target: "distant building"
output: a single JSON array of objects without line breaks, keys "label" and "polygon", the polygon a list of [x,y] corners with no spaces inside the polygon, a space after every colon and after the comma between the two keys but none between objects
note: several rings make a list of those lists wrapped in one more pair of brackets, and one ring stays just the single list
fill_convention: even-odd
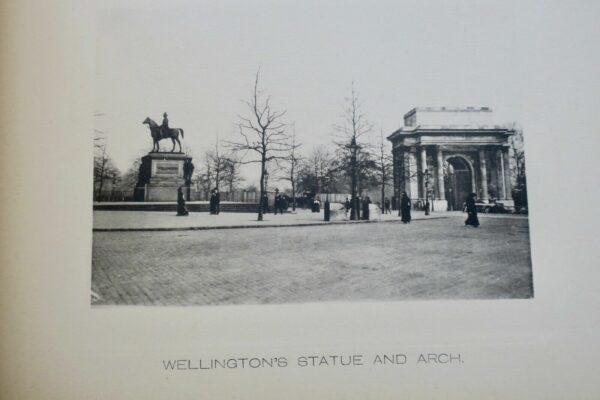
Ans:
[{"label": "distant building", "polygon": [[394,174],[394,192],[396,200],[405,190],[413,202],[424,201],[427,186],[429,199],[436,210],[460,209],[468,194],[472,192],[476,193],[480,201],[488,202],[493,198],[511,205],[511,181],[509,155],[509,138],[515,132],[508,128],[492,124],[492,110],[487,107],[417,107],[404,114],[404,126],[392,133],[388,138],[393,144]]}]

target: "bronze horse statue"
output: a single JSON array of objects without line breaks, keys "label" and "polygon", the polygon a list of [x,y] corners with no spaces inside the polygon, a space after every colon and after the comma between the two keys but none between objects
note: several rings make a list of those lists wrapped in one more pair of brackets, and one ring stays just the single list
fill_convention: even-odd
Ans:
[{"label": "bronze horse statue", "polygon": [[179,146],[179,152],[182,152],[181,144],[179,140],[179,134],[181,133],[182,140],[184,136],[184,130],[180,128],[169,128],[163,133],[163,128],[150,118],[148,116],[143,122],[143,124],[147,124],[151,132],[151,136],[153,140],[153,147],[152,152],[160,152],[159,140],[171,138],[173,145],[171,152],[174,152],[175,146],[175,141]]}]

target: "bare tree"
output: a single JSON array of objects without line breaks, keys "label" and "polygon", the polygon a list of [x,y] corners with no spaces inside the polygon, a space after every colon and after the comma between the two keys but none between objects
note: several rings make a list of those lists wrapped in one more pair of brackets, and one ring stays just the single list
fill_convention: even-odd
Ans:
[{"label": "bare tree", "polygon": [[331,178],[334,162],[334,157],[327,149],[321,146],[313,147],[313,149],[306,160],[306,166],[309,172],[313,176],[314,182],[314,189],[315,193],[320,193],[323,188],[325,180]]},{"label": "bare tree", "polygon": [[358,96],[354,88],[354,83],[352,83],[351,97],[347,99],[347,106],[345,111],[341,117],[341,122],[333,126],[341,139],[335,142],[337,146],[339,155],[343,158],[343,166],[350,177],[350,186],[353,205],[351,211],[350,219],[355,221],[358,206],[357,187],[358,189],[360,167],[361,155],[365,148],[365,144],[361,143],[360,138],[372,131],[372,125],[368,122],[364,113],[362,112]]},{"label": "bare tree", "polygon": [[284,173],[282,180],[290,181],[292,193],[292,211],[296,211],[296,191],[300,177],[302,157],[298,155],[297,149],[303,144],[296,142],[295,125],[293,131],[291,138],[289,154],[285,158],[282,168]]},{"label": "bare tree", "polygon": [[[223,164],[223,180],[227,185],[231,197],[236,185],[244,180],[240,173],[240,161],[238,156],[234,154],[224,157]],[[232,199],[228,199],[231,201]]]},{"label": "bare tree", "polygon": [[141,158],[136,158],[129,169],[127,171],[122,177],[120,181],[120,190],[125,198],[129,198],[133,197],[134,193],[135,187],[138,181],[141,162]]},{"label": "bare tree", "polygon": [[274,111],[271,106],[269,95],[265,99],[262,92],[259,88],[259,70],[256,74],[252,93],[249,101],[244,101],[248,108],[250,116],[246,117],[238,115],[240,121],[238,125],[240,134],[244,140],[237,142],[228,142],[230,149],[235,152],[241,152],[245,155],[251,152],[251,159],[241,163],[259,163],[261,168],[260,175],[260,197],[258,211],[258,221],[263,221],[263,210],[262,203],[265,190],[265,176],[268,161],[283,160],[290,150],[289,140],[285,130],[287,124],[281,121],[287,111]]},{"label": "bare tree", "polygon": [[385,212],[385,207],[384,202],[386,185],[391,181],[393,174],[392,170],[393,164],[390,150],[383,136],[383,131],[381,128],[380,133],[380,140],[378,144],[376,158],[374,161],[374,172],[373,176],[375,181],[381,188],[381,207],[383,212]]},{"label": "bare tree", "polygon": [[227,175],[228,173],[230,156],[222,152],[219,145],[218,136],[217,138],[214,151],[206,151],[202,159],[202,165],[196,176],[196,181],[197,188],[203,192],[207,193],[214,188],[218,189],[223,182],[228,183]]},{"label": "bare tree", "polygon": [[213,188],[213,172],[212,161],[210,156],[207,152],[202,160],[203,164],[201,168],[196,175],[196,181],[195,179],[197,190],[198,190],[206,194]]},{"label": "bare tree", "polygon": [[102,143],[99,139],[94,145],[95,146],[94,157],[94,166],[93,170],[94,174],[94,180],[95,196],[96,200],[102,200],[102,193],[106,182],[113,182],[114,185],[119,176],[119,171],[114,165],[107,151],[106,143]]},{"label": "bare tree", "polygon": [[515,205],[516,207],[518,202],[518,209],[522,206],[527,207],[527,188],[526,171],[524,145],[523,131],[514,123],[509,126],[514,130],[514,134],[510,138],[510,169],[511,167],[514,183],[514,195]]}]

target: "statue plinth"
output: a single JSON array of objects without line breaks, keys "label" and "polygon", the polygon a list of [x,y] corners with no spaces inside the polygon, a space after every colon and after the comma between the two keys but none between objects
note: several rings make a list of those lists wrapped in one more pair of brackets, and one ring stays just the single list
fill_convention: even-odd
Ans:
[{"label": "statue plinth", "polygon": [[183,153],[152,152],[141,158],[142,163],[140,167],[139,174],[134,196],[135,200],[151,202],[172,201],[177,201],[177,189],[182,186],[185,186],[184,169],[185,163],[191,161],[192,158]]}]

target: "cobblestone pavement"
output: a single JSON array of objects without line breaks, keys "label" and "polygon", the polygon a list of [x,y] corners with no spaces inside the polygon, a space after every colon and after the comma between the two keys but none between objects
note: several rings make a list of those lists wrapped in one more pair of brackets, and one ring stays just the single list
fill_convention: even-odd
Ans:
[{"label": "cobblestone pavement", "polygon": [[481,228],[464,227],[463,215],[417,222],[405,225],[401,223],[364,224],[200,231],[144,232],[93,232],[92,289],[101,297],[94,304],[187,305],[243,304],[270,303],[423,299],[526,298],[533,296],[528,222],[526,218],[481,217]]}]

